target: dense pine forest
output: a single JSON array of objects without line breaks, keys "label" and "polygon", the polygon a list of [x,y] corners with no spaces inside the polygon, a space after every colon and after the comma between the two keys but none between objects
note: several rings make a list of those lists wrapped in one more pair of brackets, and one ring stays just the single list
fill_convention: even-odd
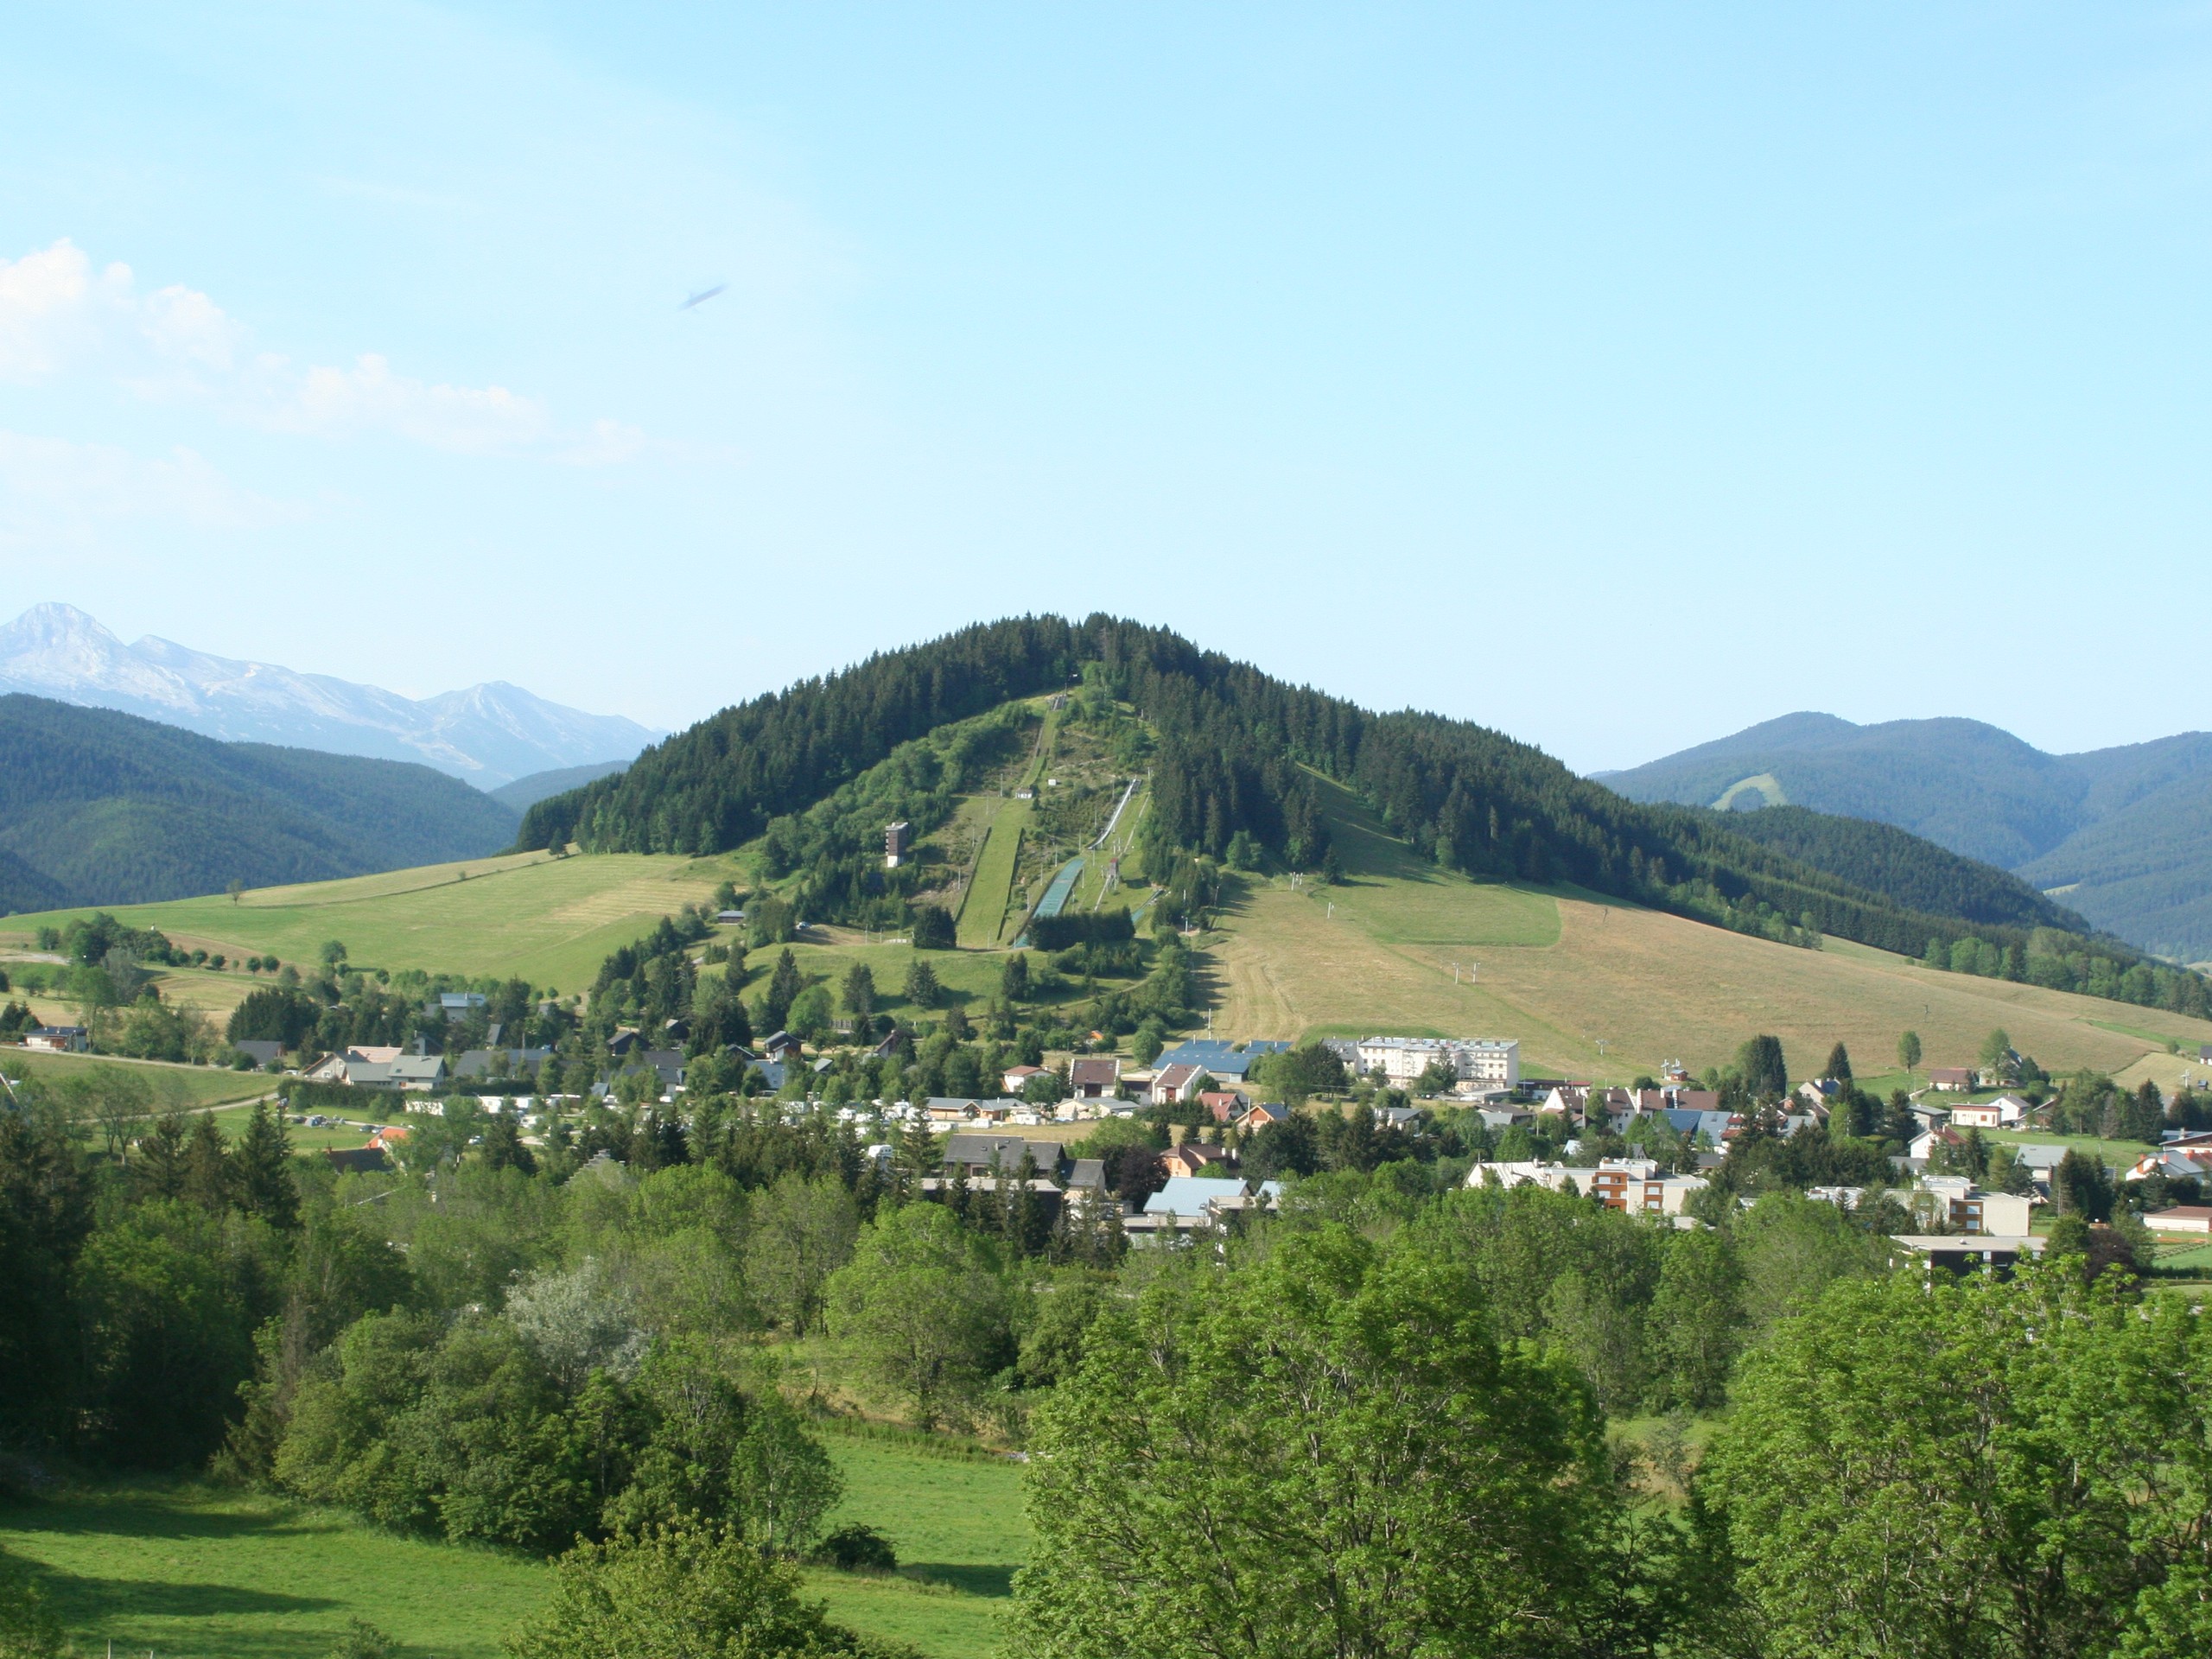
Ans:
[{"label": "dense pine forest", "polygon": [[1912,853],[1847,829],[1753,838],[1723,814],[1628,800],[1529,746],[1474,723],[1413,712],[1379,715],[1199,648],[1168,631],[1099,615],[1078,624],[1046,615],[982,624],[727,710],[648,752],[625,773],[537,804],[525,817],[518,843],[527,849],[575,843],[587,851],[718,853],[768,833],[940,726],[982,715],[1010,699],[1085,686],[1135,710],[1157,735],[1147,834],[1158,847],[1222,858],[1240,836],[1292,868],[1323,868],[1329,850],[1317,779],[1352,787],[1425,857],[1472,875],[1578,885],[1745,932],[1807,945],[1825,933],[1968,969],[2195,1013],[2207,1009],[2206,982],[2101,937],[2002,877],[1930,847]]}]

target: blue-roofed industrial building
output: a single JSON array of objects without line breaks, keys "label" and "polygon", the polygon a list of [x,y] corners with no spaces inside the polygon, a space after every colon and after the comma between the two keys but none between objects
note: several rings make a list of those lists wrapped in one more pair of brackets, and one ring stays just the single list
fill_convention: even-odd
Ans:
[{"label": "blue-roofed industrial building", "polygon": [[1190,1039],[1164,1052],[1153,1063],[1158,1070],[1181,1064],[1198,1067],[1217,1078],[1245,1078],[1251,1065],[1268,1054],[1288,1051],[1289,1042],[1262,1039],[1241,1046],[1224,1039]]}]

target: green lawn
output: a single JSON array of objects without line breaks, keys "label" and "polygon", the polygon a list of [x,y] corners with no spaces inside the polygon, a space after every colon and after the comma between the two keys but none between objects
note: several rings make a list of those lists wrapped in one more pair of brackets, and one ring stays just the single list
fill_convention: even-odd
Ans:
[{"label": "green lawn", "polygon": [[[252,890],[235,904],[222,894],[113,909],[132,925],[156,927],[181,944],[238,956],[273,954],[295,963],[317,963],[325,941],[341,940],[357,966],[519,978],[570,992],[586,986],[605,957],[686,903],[703,899],[739,868],[731,860],[635,855],[576,855],[560,860],[534,853],[410,869],[335,881]],[[41,925],[61,925],[82,911],[7,918],[0,939],[28,943]]]},{"label": "green lawn", "polygon": [[177,1659],[322,1659],[351,1618],[359,1617],[401,1640],[409,1654],[449,1659],[496,1659],[501,1637],[538,1604],[549,1579],[543,1565],[513,1555],[404,1540],[375,1531],[348,1517],[256,1495],[184,1484],[125,1486],[0,1509],[0,1546],[45,1568],[48,1585],[80,1653],[150,1653]]},{"label": "green lawn", "polygon": [[945,1458],[897,1443],[831,1433],[824,1437],[847,1484],[846,1497],[830,1523],[858,1522],[872,1526],[893,1541],[901,1567],[899,1578],[885,1579],[810,1572],[809,1586],[828,1602],[833,1617],[872,1634],[910,1641],[936,1659],[983,1659],[996,1652],[1013,1573],[1027,1557],[1030,1534],[1021,1509],[1019,1466],[1009,1461]]},{"label": "green lawn", "polygon": [[1983,1129],[1980,1132],[1986,1144],[2018,1145],[2025,1143],[2061,1146],[2099,1157],[2117,1170],[2125,1170],[2152,1148],[2142,1142],[2105,1140],[2090,1136],[2069,1135],[2036,1131],[2012,1131]]},{"label": "green lawn", "polygon": [[[537,1606],[549,1580],[545,1565],[516,1554],[408,1540],[380,1532],[346,1515],[206,1484],[148,1483],[70,1491],[50,1499],[0,1506],[0,1548],[38,1566],[80,1653],[155,1654],[176,1659],[322,1659],[350,1618],[361,1618],[399,1639],[409,1656],[496,1659],[503,1637]],[[987,1659],[996,1652],[1012,1576],[1028,1548],[1017,1465],[1004,1460],[937,1457],[921,1447],[830,1432],[825,1438],[849,1488],[831,1524],[863,1522],[892,1538],[902,1565],[898,1576],[867,1577],[808,1568],[806,1584],[839,1620],[871,1635],[912,1643],[931,1659]]]},{"label": "green lawn", "polygon": [[66,1055],[11,1048],[0,1052],[0,1070],[16,1078],[29,1077],[49,1082],[86,1075],[125,1075],[143,1080],[149,1089],[152,1104],[158,1109],[173,1105],[191,1109],[236,1101],[246,1101],[270,1093],[276,1080],[262,1074],[234,1072],[227,1069],[117,1059],[100,1056]]}]

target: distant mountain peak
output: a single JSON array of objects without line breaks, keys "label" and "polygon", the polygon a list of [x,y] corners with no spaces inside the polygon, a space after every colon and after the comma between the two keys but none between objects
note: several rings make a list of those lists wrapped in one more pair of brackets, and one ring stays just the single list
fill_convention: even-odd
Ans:
[{"label": "distant mountain peak", "polygon": [[553,703],[507,682],[489,682],[416,701],[385,690],[262,663],[221,658],[150,634],[127,646],[92,615],[65,602],[34,604],[0,630],[0,692],[15,691],[140,715],[225,741],[260,742],[427,764],[487,791],[543,772],[629,760],[664,734],[619,716],[597,715]]}]

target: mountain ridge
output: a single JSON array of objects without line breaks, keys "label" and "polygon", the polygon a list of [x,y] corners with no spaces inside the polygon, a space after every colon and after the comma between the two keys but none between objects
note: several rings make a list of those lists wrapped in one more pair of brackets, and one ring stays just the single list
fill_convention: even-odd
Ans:
[{"label": "mountain ridge", "polygon": [[[1707,806],[1790,804],[1895,826],[2016,874],[2044,891],[2063,887],[2066,904],[2098,927],[2155,954],[2184,959],[2212,957],[2212,734],[2196,732],[2075,754],[2050,754],[1993,725],[1955,717],[1861,725],[1806,710],[1603,777],[1604,785],[1632,799]],[[1772,779],[1783,800],[1745,798],[1764,779]]]},{"label": "mountain ridge", "polygon": [[488,855],[511,840],[518,816],[488,795],[424,765],[265,745],[220,742],[161,721],[18,694],[0,695],[0,903],[11,912],[77,905],[119,905],[219,892],[232,880],[258,887],[327,879]]},{"label": "mountain ridge", "polygon": [[429,766],[487,791],[538,772],[627,760],[662,735],[623,717],[592,715],[550,702],[506,682],[491,682],[417,700],[378,688],[265,664],[219,657],[150,634],[129,645],[87,613],[65,603],[33,605],[0,631],[0,693],[13,692],[137,715],[226,742],[257,742]]}]

